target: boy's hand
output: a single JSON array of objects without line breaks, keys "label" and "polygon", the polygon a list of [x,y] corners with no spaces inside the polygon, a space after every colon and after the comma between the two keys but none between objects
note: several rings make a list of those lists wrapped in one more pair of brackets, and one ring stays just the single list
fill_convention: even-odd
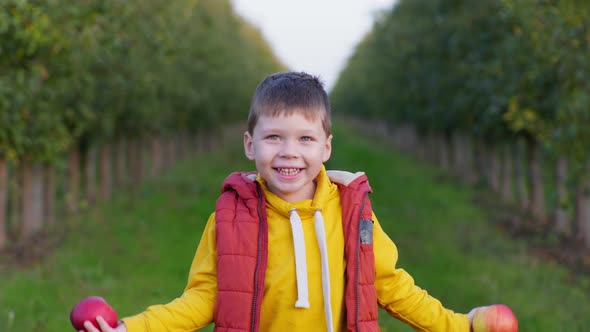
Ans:
[{"label": "boy's hand", "polygon": [[478,307],[473,309],[467,314],[470,322],[471,332],[518,332],[518,322],[516,317],[512,311],[508,306],[501,304],[497,304],[488,306]]},{"label": "boy's hand", "polygon": [[100,330],[95,327],[90,321],[85,321],[84,324],[86,331],[78,331],[81,332],[127,332],[125,325],[122,321],[119,321],[117,326],[114,328],[110,327],[109,325],[101,316],[97,316],[96,319],[100,327]]}]

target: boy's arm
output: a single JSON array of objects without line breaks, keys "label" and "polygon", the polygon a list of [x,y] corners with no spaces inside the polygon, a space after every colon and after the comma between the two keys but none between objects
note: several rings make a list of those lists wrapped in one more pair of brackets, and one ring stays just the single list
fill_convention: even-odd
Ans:
[{"label": "boy's arm", "polygon": [[197,249],[191,266],[187,285],[183,293],[180,297],[165,305],[154,305],[147,308],[143,313],[123,319],[128,332],[157,331],[190,331],[199,329],[211,323],[213,318],[213,310],[217,295],[216,254],[215,227],[215,218],[213,213],[208,221]]},{"label": "boy's arm", "polygon": [[415,285],[413,278],[405,270],[396,268],[398,253],[396,246],[382,228],[374,215],[374,245],[376,276],[375,286],[379,303],[389,314],[407,323],[419,331],[446,331],[469,332],[470,328],[469,319],[467,315],[455,313],[443,307],[441,302],[431,296],[424,290]]}]

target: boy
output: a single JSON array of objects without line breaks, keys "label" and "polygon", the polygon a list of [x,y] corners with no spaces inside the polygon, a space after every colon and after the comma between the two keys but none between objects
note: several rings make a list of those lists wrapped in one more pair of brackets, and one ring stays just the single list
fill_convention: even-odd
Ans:
[{"label": "boy", "polygon": [[[410,275],[402,269],[396,269],[397,250],[391,239],[384,233],[372,211],[368,193],[372,191],[364,174],[325,170],[323,165],[330,157],[332,139],[330,109],[328,97],[319,79],[304,73],[286,72],[270,75],[260,83],[252,100],[244,141],[245,155],[255,162],[257,173],[233,173],[224,182],[221,195],[207,224],[191,266],[188,283],[183,295],[168,304],[151,306],[142,314],[125,318],[114,330],[99,320],[103,332],[174,331],[193,331],[215,322],[215,331],[378,331],[377,306],[420,331],[470,331],[470,317],[445,309],[438,301],[416,286]],[[88,332],[99,332],[89,323],[85,323]]]}]

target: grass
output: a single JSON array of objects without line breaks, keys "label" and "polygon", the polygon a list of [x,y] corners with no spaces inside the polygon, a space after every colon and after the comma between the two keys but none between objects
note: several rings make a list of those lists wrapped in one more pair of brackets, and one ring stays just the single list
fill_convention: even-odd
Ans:
[{"label": "grass", "polygon": [[[488,213],[473,205],[474,190],[449,181],[435,169],[395,152],[381,140],[357,132],[338,122],[335,129],[334,152],[328,166],[333,169],[362,170],[368,174],[373,188],[373,207],[383,227],[397,245],[400,255],[399,265],[410,272],[418,284],[453,310],[465,312],[476,306],[503,302],[512,307],[519,318],[521,331],[585,331],[590,323],[590,277],[579,277],[571,284],[568,270],[530,254],[525,244],[510,239],[488,220]],[[70,225],[70,235],[56,250],[34,265],[20,268],[0,266],[0,332],[69,330],[68,312],[79,298],[95,294],[105,297],[122,316],[135,314],[151,304],[167,302],[180,294],[185,285],[188,269],[205,223],[214,206],[222,179],[231,171],[252,169],[253,165],[244,158],[239,145],[183,162],[167,175],[147,183],[134,197],[121,192],[111,201],[91,209]],[[409,327],[382,313],[381,324],[383,331],[412,331]]]}]

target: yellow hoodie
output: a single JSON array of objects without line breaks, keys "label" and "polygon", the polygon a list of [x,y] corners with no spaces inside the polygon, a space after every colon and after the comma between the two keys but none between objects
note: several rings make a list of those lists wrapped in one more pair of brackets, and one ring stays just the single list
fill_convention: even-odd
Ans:
[{"label": "yellow hoodie", "polygon": [[[294,203],[287,202],[270,192],[263,179],[258,177],[267,200],[267,211],[269,231],[269,253],[260,323],[260,332],[313,331],[326,331],[326,326],[322,290],[320,253],[316,239],[314,224],[314,213],[319,207],[324,218],[330,276],[332,317],[335,331],[346,331],[344,295],[345,287],[344,235],[342,226],[341,206],[338,188],[328,177],[323,167],[317,178],[316,192],[313,199]],[[405,270],[396,268],[398,254],[396,246],[383,230],[374,215],[373,242],[374,246],[376,279],[375,284],[379,305],[393,316],[411,325],[418,331],[470,331],[469,322],[466,315],[456,313],[444,308],[440,302],[415,285],[413,279]],[[129,332],[155,331],[183,332],[194,331],[211,323],[217,294],[215,226],[215,215],[211,214],[191,265],[187,286],[180,297],[165,305],[153,305],[141,314],[123,319]],[[309,297],[309,308],[296,308],[297,292],[294,246],[289,211],[295,207],[302,221],[306,255]]]}]

